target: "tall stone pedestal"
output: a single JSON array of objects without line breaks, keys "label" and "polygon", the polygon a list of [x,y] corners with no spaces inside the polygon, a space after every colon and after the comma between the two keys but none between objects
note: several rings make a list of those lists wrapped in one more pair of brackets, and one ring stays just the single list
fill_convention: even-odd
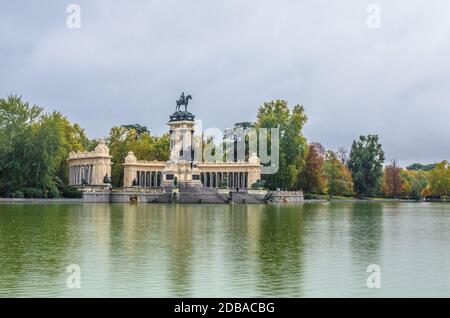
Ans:
[{"label": "tall stone pedestal", "polygon": [[182,189],[188,187],[202,187],[203,185],[200,179],[200,174],[197,167],[192,164],[188,162],[184,161],[177,162],[169,161],[166,167],[163,172],[163,178],[161,186],[165,188],[173,188],[175,185],[175,180],[178,188]]},{"label": "tall stone pedestal", "polygon": [[163,177],[161,186],[165,188],[173,188],[175,185],[175,180],[177,186],[180,190],[191,187],[202,187],[203,185],[200,179],[200,173],[195,162],[194,149],[194,128],[195,124],[194,119],[194,115],[186,111],[179,111],[170,116],[170,120],[168,124],[170,128],[171,139],[170,146],[170,159],[167,163],[165,168],[163,171]]}]

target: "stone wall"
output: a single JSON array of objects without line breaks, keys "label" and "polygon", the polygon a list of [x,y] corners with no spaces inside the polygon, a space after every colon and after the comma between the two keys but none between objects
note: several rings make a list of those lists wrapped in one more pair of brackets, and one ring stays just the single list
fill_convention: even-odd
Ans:
[{"label": "stone wall", "polygon": [[271,196],[270,202],[277,203],[303,203],[304,201],[303,191],[276,191],[274,192],[270,192]]},{"label": "stone wall", "polygon": [[158,199],[165,196],[165,192],[139,192],[131,191],[133,192],[121,191],[114,191],[110,192],[87,192],[83,193],[83,202],[88,203],[149,203],[153,202]]}]

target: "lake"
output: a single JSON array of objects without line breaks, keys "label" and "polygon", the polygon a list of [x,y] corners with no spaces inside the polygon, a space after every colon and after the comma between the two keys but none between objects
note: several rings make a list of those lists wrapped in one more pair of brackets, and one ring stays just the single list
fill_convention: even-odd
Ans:
[{"label": "lake", "polygon": [[[450,204],[440,203],[385,202],[355,203],[331,203],[306,203],[302,205],[180,205],[158,204],[135,205],[121,204],[0,204],[0,297],[285,297],[450,297]],[[372,264],[379,265],[379,288],[367,288],[367,267]],[[71,264],[80,270],[80,288],[70,288],[72,273],[66,271]]]}]

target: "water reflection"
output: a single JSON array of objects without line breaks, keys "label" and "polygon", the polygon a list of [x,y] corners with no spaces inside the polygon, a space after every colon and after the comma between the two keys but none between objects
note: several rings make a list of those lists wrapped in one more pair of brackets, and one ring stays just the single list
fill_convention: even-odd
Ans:
[{"label": "water reflection", "polygon": [[303,212],[301,207],[297,206],[291,206],[287,207],[281,211],[279,206],[268,206],[265,213],[260,214],[260,224],[259,251],[258,256],[259,264],[258,295],[271,296],[279,294],[290,294],[300,295],[303,254]]},{"label": "water reflection", "polygon": [[65,271],[68,257],[67,252],[72,246],[71,241],[74,233],[70,228],[77,224],[76,216],[80,211],[77,207],[69,206],[15,204],[13,205],[2,205],[0,211],[1,220],[0,225],[0,295],[7,296],[11,295],[20,296],[27,296],[31,294],[40,295],[55,295],[55,286],[60,287],[63,283],[60,278]]},{"label": "water reflection", "polygon": [[[165,213],[165,221],[167,225],[167,231],[164,236],[165,246],[167,250],[168,264],[166,272],[169,283],[169,289],[171,293],[178,297],[191,293],[192,269],[192,260],[194,252],[194,233],[199,231],[199,218],[198,214],[189,209],[185,206],[179,205],[174,205],[169,213]],[[209,238],[205,237],[205,241]]]},{"label": "water reflection", "polygon": [[[445,253],[450,239],[450,210],[448,205],[433,205],[370,203],[329,203],[323,204],[288,205],[172,205],[163,204],[145,205],[113,204],[46,205],[24,204],[0,205],[0,296],[130,297],[134,296],[153,297],[230,297],[273,296],[277,297],[348,296],[417,295],[423,290],[430,294],[442,294],[449,279],[442,279],[443,272],[449,274],[450,257]],[[366,267],[373,262],[383,267],[383,285],[387,288],[375,291],[366,288]],[[79,264],[82,271],[82,289],[74,290],[66,288],[66,267],[70,264]],[[423,287],[418,288],[410,278],[412,272]]]},{"label": "water reflection", "polygon": [[367,265],[379,262],[379,255],[380,245],[383,240],[383,203],[354,203],[351,207],[350,219],[349,221],[351,225],[350,229],[352,251],[354,256],[367,262]]}]

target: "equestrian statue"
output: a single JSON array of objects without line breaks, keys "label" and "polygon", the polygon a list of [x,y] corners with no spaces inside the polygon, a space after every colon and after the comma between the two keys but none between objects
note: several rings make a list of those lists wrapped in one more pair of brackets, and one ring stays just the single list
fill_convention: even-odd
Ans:
[{"label": "equestrian statue", "polygon": [[184,105],[185,107],[185,111],[187,111],[187,107],[190,99],[191,101],[192,97],[193,96],[189,95],[185,96],[184,92],[183,92],[180,97],[181,98],[176,101],[176,111],[180,111],[180,107]]}]

